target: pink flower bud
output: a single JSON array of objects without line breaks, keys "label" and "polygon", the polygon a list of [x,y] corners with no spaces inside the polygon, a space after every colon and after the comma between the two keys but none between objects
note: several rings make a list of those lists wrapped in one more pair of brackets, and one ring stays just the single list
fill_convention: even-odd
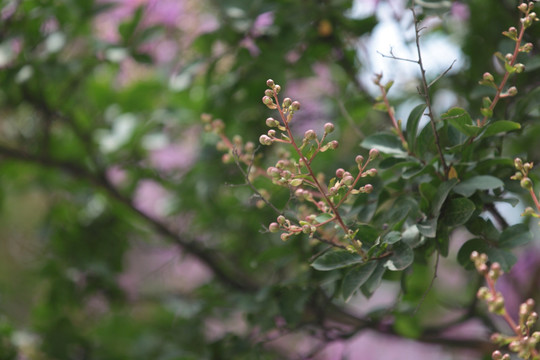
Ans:
[{"label": "pink flower bud", "polygon": [[310,129],[311,130],[307,130],[304,135],[304,138],[308,140],[313,140],[317,138],[315,131]]},{"label": "pink flower bud", "polygon": [[329,134],[333,132],[334,130],[334,124],[333,124],[329,122],[324,125],[324,132],[327,134]]},{"label": "pink flower bud", "polygon": [[291,106],[294,111],[298,111],[299,110],[301,106],[300,102],[296,101],[295,101],[293,102],[292,102]]},{"label": "pink flower bud", "polygon": [[280,227],[279,228],[279,224],[276,222],[272,222],[269,226],[269,231],[273,233],[278,232]]},{"label": "pink flower bud", "polygon": [[371,161],[378,157],[379,153],[380,152],[376,149],[374,148],[369,151],[369,160]]},{"label": "pink flower bud", "polygon": [[273,88],[275,85],[274,81],[272,79],[268,79],[266,82],[266,85],[271,88]]},{"label": "pink flower bud", "polygon": [[336,177],[338,178],[342,178],[345,172],[346,171],[342,168],[340,168],[336,170]]}]

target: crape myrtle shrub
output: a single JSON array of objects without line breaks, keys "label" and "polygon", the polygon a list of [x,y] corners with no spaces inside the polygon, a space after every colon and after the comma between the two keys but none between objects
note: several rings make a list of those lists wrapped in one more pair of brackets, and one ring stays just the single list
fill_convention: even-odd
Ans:
[{"label": "crape myrtle shrub", "polygon": [[[503,358],[509,350],[524,358],[538,358],[535,325],[539,265],[533,245],[527,263],[505,277],[525,245],[532,246],[539,210],[537,198],[538,74],[538,26],[534,26],[534,6],[510,1],[457,3],[419,2],[413,10],[377,3],[414,35],[407,39],[415,50],[411,58],[395,52],[382,54],[380,61],[416,62],[418,74],[412,91],[392,88],[391,79],[374,73],[374,85],[358,79],[364,67],[358,55],[377,52],[367,40],[380,21],[374,14],[355,19],[352,1],[313,2],[213,1],[140,2],[30,1],[2,2],[0,92],[2,129],[0,143],[2,218],[0,356],[6,359],[215,359],[353,358],[355,341],[374,331],[400,352],[399,337],[439,345],[417,349],[464,356]],[[461,49],[465,64],[456,71],[434,73],[420,61],[423,40],[434,34],[449,35]],[[445,91],[455,98],[453,105],[442,109],[432,100]],[[401,122],[393,110],[406,102],[415,104]],[[474,336],[454,331],[472,323],[478,329]],[[506,283],[506,301],[498,291]]]}]

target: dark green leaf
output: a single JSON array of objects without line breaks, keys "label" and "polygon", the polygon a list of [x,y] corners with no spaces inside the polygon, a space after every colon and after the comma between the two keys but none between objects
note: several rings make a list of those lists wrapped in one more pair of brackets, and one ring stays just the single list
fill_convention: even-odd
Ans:
[{"label": "dark green leaf", "polygon": [[447,181],[442,183],[438,188],[432,201],[432,207],[431,212],[432,216],[437,217],[439,216],[441,208],[449,194],[452,189],[457,184],[457,179],[451,179]]},{"label": "dark green leaf", "polygon": [[375,290],[379,287],[386,269],[381,262],[377,262],[377,266],[366,282],[361,286],[361,290],[364,295],[368,298],[372,295]]},{"label": "dark green leaf", "polygon": [[383,243],[389,244],[390,245],[395,243],[401,240],[401,233],[397,231],[392,231],[390,232],[384,236],[383,241]]},{"label": "dark green leaf", "polygon": [[452,199],[444,209],[444,212],[442,220],[447,226],[453,227],[461,225],[468,221],[471,216],[475,210],[475,206],[473,202],[466,198],[458,198]]},{"label": "dark green leaf", "polygon": [[342,296],[347,302],[355,291],[356,291],[366,282],[373,272],[377,266],[377,261],[371,261],[354,267],[349,271],[348,271],[343,280],[342,287]]},{"label": "dark green leaf", "polygon": [[337,269],[345,267],[350,265],[359,263],[363,262],[362,257],[358,254],[350,252],[345,250],[336,250],[334,251],[329,251],[325,253],[316,259],[311,265],[314,269],[321,271],[328,271]]},{"label": "dark green leaf", "polygon": [[477,190],[486,190],[498,188],[504,186],[504,183],[499,179],[493,176],[487,175],[482,175],[478,176],[475,176],[466,180],[455,186],[454,191],[455,192],[466,197],[471,196]]},{"label": "dark green leaf", "polygon": [[367,137],[361,144],[361,146],[367,149],[376,149],[385,154],[405,156],[407,154],[403,147],[401,142],[397,136],[393,134],[383,133],[378,133]]},{"label": "dark green leaf", "polygon": [[414,253],[412,249],[408,245],[402,241],[397,243],[392,247],[393,255],[383,263],[385,267],[392,271],[399,271],[403,270],[412,264],[414,257]]},{"label": "dark green leaf", "polygon": [[467,111],[461,108],[453,108],[444,114],[440,118],[447,121],[455,128],[464,134],[468,136],[475,136],[481,129],[475,126],[474,126],[471,118]]},{"label": "dark green leaf", "polygon": [[505,120],[500,120],[487,125],[482,137],[486,137],[495,135],[500,133],[504,133],[515,130],[522,128],[520,124],[516,122]]},{"label": "dark green leaf", "polygon": [[426,107],[426,104],[420,104],[415,107],[411,112],[408,118],[406,125],[406,132],[407,140],[409,147],[412,151],[416,151],[416,143],[418,132],[418,125]]},{"label": "dark green leaf", "polygon": [[513,248],[519,246],[525,245],[532,240],[532,234],[529,229],[527,225],[523,224],[517,224],[509,227],[504,230],[500,235],[498,243],[502,247],[509,248]]},{"label": "dark green leaf", "polygon": [[417,227],[420,233],[425,236],[429,238],[433,238],[436,236],[437,224],[437,219],[429,219],[417,224]]}]

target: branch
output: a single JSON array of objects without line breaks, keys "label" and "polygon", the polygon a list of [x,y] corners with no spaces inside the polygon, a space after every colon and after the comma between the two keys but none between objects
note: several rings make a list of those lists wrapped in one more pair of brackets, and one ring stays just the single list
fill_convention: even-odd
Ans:
[{"label": "branch", "polygon": [[153,218],[136,208],[131,199],[121,194],[118,190],[107,178],[104,173],[95,173],[80,165],[72,162],[53,158],[36,154],[30,154],[19,149],[15,149],[0,145],[0,153],[3,157],[37,165],[48,168],[52,168],[63,171],[75,178],[88,181],[98,189],[104,191],[113,199],[124,206],[155,229],[158,233],[169,239],[173,243],[178,245],[187,252],[196,257],[213,271],[214,275],[224,284],[234,289],[247,292],[251,291],[255,291],[258,287],[252,279],[246,277],[244,273],[218,258],[215,251],[203,247],[194,240],[184,238],[169,228],[164,224],[158,220]]}]

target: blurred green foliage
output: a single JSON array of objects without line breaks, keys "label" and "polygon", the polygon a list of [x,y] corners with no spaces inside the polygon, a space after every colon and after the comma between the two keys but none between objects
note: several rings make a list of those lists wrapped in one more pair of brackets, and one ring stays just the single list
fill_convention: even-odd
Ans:
[{"label": "blurred green foliage", "polygon": [[[375,101],[358,75],[365,69],[358,56],[358,41],[367,39],[380,20],[375,14],[359,19],[352,16],[352,0],[306,2],[249,0],[182,1],[185,21],[207,14],[215,20],[214,28],[197,32],[191,40],[189,28],[151,22],[152,5],[131,7],[128,16],[114,18],[116,5],[94,0],[15,0],[3,2],[0,37],[0,197],[2,203],[0,261],[0,359],[238,359],[314,358],[329,343],[349,340],[366,329],[473,350],[484,355],[488,340],[448,340],[430,319],[446,314],[467,313],[463,320],[481,318],[489,328],[493,323],[473,304],[477,282],[455,265],[448,266],[466,280],[458,292],[430,285],[434,250],[448,253],[450,233],[438,233],[437,240],[416,249],[415,262],[403,272],[385,273],[382,266],[347,275],[352,284],[344,294],[356,296],[354,282],[366,281],[360,291],[370,297],[383,280],[402,289],[390,301],[359,316],[339,297],[347,268],[319,272],[309,264],[327,248],[304,237],[284,242],[264,229],[277,215],[268,207],[261,207],[236,164],[223,164],[214,136],[203,132],[199,115],[209,113],[225,122],[228,135],[241,134],[244,141],[256,141],[265,130],[264,120],[271,112],[260,103],[267,78],[275,78],[287,94],[288,85],[301,90],[293,95],[302,101],[303,92],[320,86],[312,115],[335,123],[341,144],[337,152],[320,156],[317,171],[351,166],[355,154],[367,151],[358,144],[380,144],[380,139],[367,136],[391,126],[386,116],[371,109]],[[386,225],[396,227],[423,211],[437,217],[444,202],[448,211],[441,219],[449,228],[464,224],[483,202],[493,187],[473,187],[471,194],[461,198],[437,189],[438,183],[411,182],[423,198],[392,197],[409,183],[405,174],[391,156],[378,163],[386,172],[372,181],[376,191],[352,214],[358,222],[374,222],[358,226],[363,237],[374,243]],[[492,53],[509,47],[501,32],[520,18],[512,0],[494,4],[479,0],[466,3],[471,16],[463,21],[460,46],[467,65],[437,81],[432,90],[449,89],[476,120],[485,89],[477,84],[484,71],[493,71]],[[538,26],[527,31],[526,38],[536,47],[526,60],[527,73],[511,78],[521,93],[514,99],[501,103],[493,117],[521,123],[521,130],[490,138],[485,161],[475,164],[476,175],[494,175],[514,194],[525,194],[510,178],[514,155],[537,161],[539,57]],[[451,35],[449,8],[439,7],[424,14],[443,18],[434,32]],[[159,61],[151,45],[164,40],[175,43],[173,60]],[[279,208],[289,207],[290,191],[273,187],[272,202]],[[419,133],[415,145],[419,155],[432,151],[432,139]],[[479,239],[486,239],[491,225],[475,223],[466,227]],[[396,106],[411,100],[422,101],[418,94],[403,92],[392,98]],[[462,144],[465,135],[448,129],[445,140],[450,145]],[[115,37],[103,35],[107,21],[115,25]],[[264,147],[257,152],[273,159],[278,155]],[[269,185],[263,178],[254,180],[256,188]],[[460,164],[458,174],[469,174],[467,164]],[[328,71],[320,81],[319,65]],[[306,338],[316,344],[305,350]],[[171,146],[172,153],[159,152]]]}]

